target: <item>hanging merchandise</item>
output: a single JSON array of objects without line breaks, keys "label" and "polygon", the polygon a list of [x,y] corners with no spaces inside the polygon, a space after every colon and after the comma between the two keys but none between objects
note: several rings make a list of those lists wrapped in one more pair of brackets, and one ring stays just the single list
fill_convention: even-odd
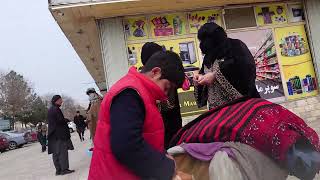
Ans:
[{"label": "hanging merchandise", "polygon": [[279,98],[284,99],[284,92],[281,80],[280,72],[273,35],[272,30],[270,29],[266,29],[264,30],[256,30],[237,32],[228,34],[229,37],[239,39],[243,41],[249,48],[250,51],[254,58],[256,65],[256,86],[257,90],[262,98],[269,99]]},{"label": "hanging merchandise", "polygon": [[255,9],[256,13],[256,17],[258,26],[270,25],[287,23],[287,12],[286,5],[282,4],[278,4],[280,5],[275,5],[257,6]]},{"label": "hanging merchandise", "polygon": [[275,29],[276,34],[276,38],[277,50],[279,53],[279,60],[282,67],[282,72],[284,76],[285,84],[287,91],[285,91],[289,99],[293,99],[311,96],[317,95],[318,93],[315,73],[312,61],[306,34],[303,24],[299,26],[295,26],[279,28]]},{"label": "hanging merchandise", "polygon": [[197,33],[201,26],[205,24],[206,23],[214,22],[221,26],[222,26],[221,10],[207,10],[203,11],[199,11],[188,13],[187,16],[189,24],[190,33]]}]

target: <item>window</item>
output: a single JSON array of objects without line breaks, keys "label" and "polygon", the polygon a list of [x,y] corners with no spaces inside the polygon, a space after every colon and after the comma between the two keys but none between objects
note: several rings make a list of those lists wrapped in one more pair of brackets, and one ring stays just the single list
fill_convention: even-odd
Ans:
[{"label": "window", "polygon": [[252,7],[248,7],[246,8],[228,9],[225,10],[225,15],[224,15],[227,29],[233,29],[240,28],[253,27],[257,26],[255,17],[254,10]]}]

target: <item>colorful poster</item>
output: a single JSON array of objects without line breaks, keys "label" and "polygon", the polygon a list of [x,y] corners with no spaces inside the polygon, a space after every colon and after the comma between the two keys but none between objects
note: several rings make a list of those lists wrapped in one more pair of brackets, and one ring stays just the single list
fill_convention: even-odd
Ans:
[{"label": "colorful poster", "polygon": [[230,33],[227,35],[231,38],[240,39],[246,44],[254,58],[256,66],[256,86],[257,90],[262,98],[267,99],[271,99],[280,98],[284,99],[284,90],[282,84],[276,49],[274,41],[273,34],[271,29],[266,29],[262,30],[243,31],[234,33]]},{"label": "colorful poster", "polygon": [[175,52],[180,56],[185,67],[186,66],[194,66],[198,67],[200,66],[200,62],[196,49],[197,49],[196,42],[195,38],[186,38],[182,39],[170,40],[160,41],[156,42],[163,47],[163,50],[167,50]]},{"label": "colorful poster", "polygon": [[301,26],[295,26],[280,28],[275,28],[276,38],[276,46],[280,64],[285,83],[285,92],[289,100],[290,99],[295,99],[304,97],[313,96],[318,94],[318,90],[316,77],[313,65],[310,51],[304,26],[300,25]]},{"label": "colorful poster", "polygon": [[[178,89],[181,110],[182,116],[187,116],[199,114],[208,109],[206,107],[199,109],[197,106],[194,94],[193,82],[193,78],[195,71],[199,71],[200,67],[200,62],[197,49],[198,49],[196,43],[197,43],[195,38],[186,38],[182,39],[171,40],[159,41],[155,41],[164,48],[162,49],[175,52],[180,56],[183,63],[185,69],[185,73],[189,80],[191,85],[191,89],[187,91],[183,91],[182,89]],[[138,43],[134,44],[128,44],[128,62],[130,66],[134,66],[141,70],[142,65],[141,58],[141,51],[144,44]]]},{"label": "colorful poster", "polygon": [[177,35],[182,35],[186,34],[186,19],[185,14],[180,13],[178,14],[171,14],[165,15],[151,16],[150,19],[151,33],[152,37],[161,37]]},{"label": "colorful poster", "polygon": [[221,10],[205,10],[207,11],[202,11],[192,12],[187,14],[189,29],[190,29],[190,33],[198,33],[198,31],[202,25],[206,24],[204,23],[214,22],[221,26],[222,26]]},{"label": "colorful poster", "polygon": [[139,69],[144,65],[142,65],[141,56],[141,52],[143,45],[144,44],[132,44],[128,45],[128,62],[129,66],[134,66]]},{"label": "colorful poster", "polygon": [[271,25],[281,24],[289,22],[288,21],[287,16],[287,12],[286,5],[282,4],[277,4],[279,5],[273,5],[257,6],[255,9],[256,17],[258,26]]},{"label": "colorful poster", "polygon": [[289,4],[288,6],[289,22],[300,22],[305,20],[304,10],[302,4]]},{"label": "colorful poster", "polygon": [[145,23],[147,22],[145,17],[132,17],[134,18],[129,18],[124,20],[124,28],[125,34],[127,38],[127,40],[135,40],[146,39],[148,36],[147,24]]}]

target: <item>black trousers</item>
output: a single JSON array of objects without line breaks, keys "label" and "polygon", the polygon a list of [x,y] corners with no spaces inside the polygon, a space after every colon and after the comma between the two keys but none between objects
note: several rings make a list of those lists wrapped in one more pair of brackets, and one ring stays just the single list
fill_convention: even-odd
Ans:
[{"label": "black trousers", "polygon": [[56,169],[57,172],[61,172],[66,170],[69,169],[68,149],[68,141],[59,140],[55,140],[57,141],[54,141],[53,156],[52,155],[54,165]]},{"label": "black trousers", "polygon": [[84,130],[80,129],[78,130],[77,130],[79,137],[81,141],[84,140]]},{"label": "black trousers", "polygon": [[45,152],[46,151],[47,143],[47,139],[46,135],[38,134],[38,140],[40,143],[42,147],[42,152]]}]

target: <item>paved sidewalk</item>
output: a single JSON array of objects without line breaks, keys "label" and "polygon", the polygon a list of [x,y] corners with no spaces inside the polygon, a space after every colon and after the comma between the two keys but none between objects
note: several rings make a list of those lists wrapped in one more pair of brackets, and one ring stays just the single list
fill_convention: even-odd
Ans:
[{"label": "paved sidewalk", "polygon": [[90,158],[87,156],[86,151],[90,144],[88,136],[89,132],[90,131],[86,131],[86,140],[81,143],[78,136],[76,132],[72,134],[72,139],[75,149],[74,151],[69,151],[69,155],[70,169],[74,169],[76,171],[75,173],[63,176],[55,176],[55,169],[53,164],[51,155],[48,155],[47,152],[41,154],[41,147],[39,143],[29,144],[22,148],[11,151],[9,151],[0,154],[0,179],[5,180],[70,180],[83,180],[87,179],[89,168],[90,162]]}]

